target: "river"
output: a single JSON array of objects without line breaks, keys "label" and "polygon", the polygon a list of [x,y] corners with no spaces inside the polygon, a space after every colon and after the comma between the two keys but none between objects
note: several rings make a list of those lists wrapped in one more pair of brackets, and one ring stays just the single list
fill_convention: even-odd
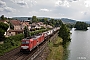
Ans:
[{"label": "river", "polygon": [[88,28],[89,30],[85,31],[83,31],[75,30],[74,27],[71,31],[72,35],[71,33],[71,41],[69,47],[68,48],[69,52],[68,56],[69,55],[67,60],[90,60],[90,34],[90,28]]}]

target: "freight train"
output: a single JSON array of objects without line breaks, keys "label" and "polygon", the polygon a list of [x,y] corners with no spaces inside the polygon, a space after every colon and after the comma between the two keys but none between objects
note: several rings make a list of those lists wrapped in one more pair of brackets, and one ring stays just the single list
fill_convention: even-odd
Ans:
[{"label": "freight train", "polygon": [[21,47],[20,51],[22,52],[25,51],[29,51],[30,52],[31,51],[40,44],[49,36],[56,32],[56,31],[60,29],[60,27],[56,27],[58,28],[54,28],[51,30],[47,31],[40,34],[38,34],[34,36],[29,37],[22,39],[21,43]]}]

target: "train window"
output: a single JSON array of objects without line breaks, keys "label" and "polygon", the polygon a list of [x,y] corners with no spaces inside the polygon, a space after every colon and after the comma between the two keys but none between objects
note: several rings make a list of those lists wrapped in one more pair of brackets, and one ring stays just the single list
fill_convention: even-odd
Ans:
[{"label": "train window", "polygon": [[25,44],[25,41],[22,41],[22,44]]},{"label": "train window", "polygon": [[29,44],[29,41],[22,41],[22,44]]},{"label": "train window", "polygon": [[29,41],[26,41],[26,43],[29,43]]}]

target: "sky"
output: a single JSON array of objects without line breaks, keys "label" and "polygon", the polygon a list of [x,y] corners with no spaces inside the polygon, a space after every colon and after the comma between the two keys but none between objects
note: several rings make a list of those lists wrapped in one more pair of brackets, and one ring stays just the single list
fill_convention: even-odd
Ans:
[{"label": "sky", "polygon": [[88,20],[89,22],[90,18],[90,0],[0,0],[0,16],[3,15],[5,15],[7,17],[27,17],[31,16],[32,18],[32,16],[43,17],[60,18],[68,18],[77,20],[81,20],[83,21]]}]

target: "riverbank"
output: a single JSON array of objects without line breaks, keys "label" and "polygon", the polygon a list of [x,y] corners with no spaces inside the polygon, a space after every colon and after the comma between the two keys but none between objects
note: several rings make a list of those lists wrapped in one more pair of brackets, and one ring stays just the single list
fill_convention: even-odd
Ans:
[{"label": "riverbank", "polygon": [[64,49],[62,45],[62,39],[59,37],[57,37],[56,41],[54,43],[50,42],[48,44],[49,50],[49,54],[46,59],[47,60],[63,60],[63,55]]}]

